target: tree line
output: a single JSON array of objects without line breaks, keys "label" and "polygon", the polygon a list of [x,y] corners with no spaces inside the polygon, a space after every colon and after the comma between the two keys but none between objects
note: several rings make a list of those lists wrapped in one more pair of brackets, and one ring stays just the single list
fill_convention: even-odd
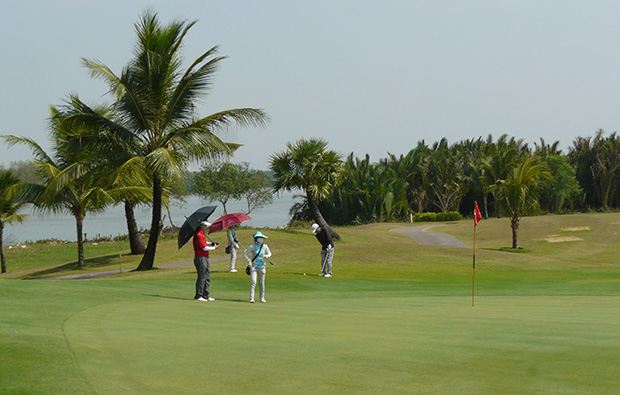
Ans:
[{"label": "tree line", "polygon": [[[314,181],[306,181],[306,192],[312,188],[321,191],[320,200],[315,203],[308,192],[303,202],[292,207],[291,218],[304,220],[317,219],[317,209],[325,222],[335,225],[359,224],[380,221],[406,221],[412,213],[441,212],[457,212],[465,216],[472,216],[474,202],[479,202],[484,218],[509,216],[513,230],[513,247],[518,248],[517,232],[520,218],[524,215],[618,209],[620,204],[620,140],[615,132],[607,136],[600,130],[592,137],[577,137],[564,155],[557,142],[548,145],[542,138],[531,146],[520,139],[503,134],[496,140],[492,137],[465,140],[451,144],[444,138],[430,145],[422,140],[406,154],[398,156],[392,154],[373,163],[368,155],[362,158],[355,157],[352,153],[345,158],[339,154],[340,167],[334,167],[330,182],[325,180],[321,187]],[[293,155],[309,156],[310,140],[288,145],[288,152],[277,154],[272,160],[272,170],[280,182],[290,180],[286,174],[303,167],[302,160],[296,165],[283,166]],[[313,154],[314,162],[323,158],[325,154]],[[305,183],[300,181],[295,184],[300,187]],[[320,168],[320,164],[314,163],[314,168]]]}]

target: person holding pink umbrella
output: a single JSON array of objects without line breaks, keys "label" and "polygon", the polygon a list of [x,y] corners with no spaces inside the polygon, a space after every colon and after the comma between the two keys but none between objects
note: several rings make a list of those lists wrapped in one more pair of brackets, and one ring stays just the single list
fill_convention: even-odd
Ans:
[{"label": "person holding pink umbrella", "polygon": [[239,241],[235,229],[236,225],[230,227],[227,229],[228,247],[227,249],[230,253],[230,265],[229,272],[236,273],[237,271],[235,268],[237,253],[239,246]]},{"label": "person holding pink umbrella", "polygon": [[211,233],[222,230],[227,229],[228,245],[226,249],[226,253],[231,253],[230,267],[229,271],[233,273],[237,272],[235,265],[237,255],[237,251],[239,248],[239,242],[234,227],[248,220],[253,219],[249,215],[239,212],[224,215],[213,222],[208,232]]}]

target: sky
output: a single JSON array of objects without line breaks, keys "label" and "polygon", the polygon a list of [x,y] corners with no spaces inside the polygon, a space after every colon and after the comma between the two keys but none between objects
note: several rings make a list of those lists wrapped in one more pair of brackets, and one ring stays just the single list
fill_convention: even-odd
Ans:
[{"label": "sky", "polygon": [[[271,119],[265,128],[240,128],[233,126],[218,135],[225,141],[243,144],[232,162],[249,162],[252,168],[268,170],[270,155],[286,150],[286,143],[315,137],[327,140],[329,149],[361,158],[369,154],[372,161],[406,154],[422,140],[429,144],[446,137],[450,143],[492,135],[495,140],[504,133],[529,143],[558,141],[565,154],[577,136],[592,136],[600,129],[613,134],[620,123],[620,1],[473,0],[465,1],[420,0],[318,0],[306,1],[276,0],[105,0],[0,0],[0,133],[30,137],[49,150],[48,106],[60,104],[72,92],[91,105],[110,101],[104,81],[90,78],[80,59],[99,59],[119,75],[132,56],[135,39],[134,25],[147,7],[157,12],[164,24],[176,19],[198,20],[185,38],[185,68],[209,48],[219,45],[219,54],[228,57],[221,63],[212,89],[196,108],[200,117],[226,109],[251,107],[265,110]],[[8,166],[11,161],[32,159],[31,151],[24,147],[10,147],[0,142],[0,165]]]}]

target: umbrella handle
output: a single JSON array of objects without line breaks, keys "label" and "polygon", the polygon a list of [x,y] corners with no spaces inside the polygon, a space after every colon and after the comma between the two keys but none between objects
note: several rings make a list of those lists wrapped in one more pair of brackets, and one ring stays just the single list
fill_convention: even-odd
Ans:
[{"label": "umbrella handle", "polygon": [[210,241],[215,244],[220,244],[215,242],[206,234],[205,235],[205,236],[209,241]]}]

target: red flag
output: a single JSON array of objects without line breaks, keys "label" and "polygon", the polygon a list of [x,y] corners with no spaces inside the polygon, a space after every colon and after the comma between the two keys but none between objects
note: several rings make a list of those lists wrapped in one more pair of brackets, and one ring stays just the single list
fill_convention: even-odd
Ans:
[{"label": "red flag", "polygon": [[476,226],[478,222],[482,219],[482,215],[481,213],[478,205],[476,201],[475,203],[474,212],[474,225]]}]

